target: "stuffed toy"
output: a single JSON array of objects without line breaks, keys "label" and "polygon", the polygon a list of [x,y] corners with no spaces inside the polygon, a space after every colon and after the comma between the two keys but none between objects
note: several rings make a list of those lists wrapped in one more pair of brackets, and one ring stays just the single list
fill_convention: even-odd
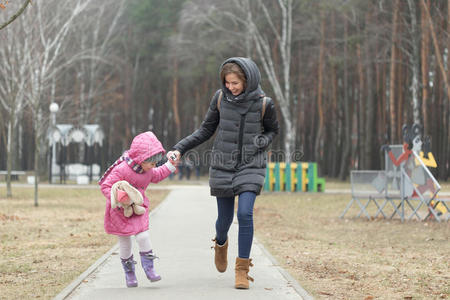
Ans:
[{"label": "stuffed toy", "polygon": [[143,205],[143,197],[141,193],[137,189],[132,186],[126,181],[119,181],[114,183],[111,189],[111,208],[115,209],[117,207],[125,209],[123,212],[125,217],[132,217],[133,212],[137,215],[141,215],[145,213],[145,208],[141,205]]}]

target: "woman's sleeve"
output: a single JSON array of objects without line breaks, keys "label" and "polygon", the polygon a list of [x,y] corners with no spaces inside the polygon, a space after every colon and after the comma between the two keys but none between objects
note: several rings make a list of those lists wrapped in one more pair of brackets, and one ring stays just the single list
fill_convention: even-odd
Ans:
[{"label": "woman's sleeve", "polygon": [[279,130],[279,126],[277,118],[277,114],[274,102],[271,98],[268,98],[266,105],[265,113],[263,119],[263,127],[264,131],[263,134],[266,138],[267,142],[267,146],[266,144],[265,147],[269,146],[272,142],[274,137],[278,134]]},{"label": "woman's sleeve", "polygon": [[218,90],[213,97],[210,103],[210,105],[203,121],[199,129],[198,129],[190,135],[184,138],[175,145],[172,149],[178,150],[182,155],[191,149],[201,144],[209,139],[214,133],[218,125],[220,119],[219,112],[217,108],[217,101],[219,96],[220,90]]}]

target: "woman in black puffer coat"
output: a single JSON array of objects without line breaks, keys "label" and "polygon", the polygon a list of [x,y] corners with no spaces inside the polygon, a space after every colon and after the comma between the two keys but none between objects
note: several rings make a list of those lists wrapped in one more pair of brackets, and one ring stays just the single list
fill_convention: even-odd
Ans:
[{"label": "woman in black puffer coat", "polygon": [[235,195],[239,196],[237,215],[239,224],[238,248],[239,252],[236,261],[236,288],[249,288],[249,279],[254,280],[247,275],[251,265],[250,253],[253,237],[253,209],[256,196],[260,194],[264,181],[267,157],[266,150],[271,143],[279,128],[273,101],[265,95],[260,86],[260,73],[257,66],[251,59],[238,57],[225,60],[220,69],[220,76],[222,84],[222,88],[216,92],[212,99],[204,120],[199,129],[179,142],[173,147],[174,151],[168,152],[168,157],[176,156],[177,161],[186,152],[206,141],[218,130],[214,143],[209,175],[210,179],[211,196],[217,196],[218,214],[216,225],[215,250],[215,263],[219,272],[225,272],[227,264],[228,231],[232,223],[234,212],[234,205]]}]

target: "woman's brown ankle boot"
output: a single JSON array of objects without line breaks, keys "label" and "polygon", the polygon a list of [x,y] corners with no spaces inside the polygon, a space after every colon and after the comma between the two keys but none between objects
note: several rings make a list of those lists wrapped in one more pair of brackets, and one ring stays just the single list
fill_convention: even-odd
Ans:
[{"label": "woman's brown ankle boot", "polygon": [[226,241],[223,245],[219,245],[216,240],[216,239],[211,240],[215,242],[214,248],[215,252],[215,265],[218,271],[222,273],[226,271],[227,267],[227,256],[228,242],[228,238]]},{"label": "woman's brown ankle boot", "polygon": [[254,280],[253,278],[248,275],[250,265],[251,266],[253,266],[251,259],[245,259],[237,257],[236,259],[235,272],[235,288],[240,289],[248,289],[249,287],[249,280],[253,282]]}]

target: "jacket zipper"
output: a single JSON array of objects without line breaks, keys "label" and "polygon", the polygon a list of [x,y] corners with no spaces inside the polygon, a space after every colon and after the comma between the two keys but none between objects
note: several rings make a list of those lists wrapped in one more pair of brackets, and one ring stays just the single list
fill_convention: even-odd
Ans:
[{"label": "jacket zipper", "polygon": [[241,115],[239,131],[238,145],[239,153],[238,151],[237,165],[241,164],[242,160],[243,141],[244,127],[246,115]]}]

